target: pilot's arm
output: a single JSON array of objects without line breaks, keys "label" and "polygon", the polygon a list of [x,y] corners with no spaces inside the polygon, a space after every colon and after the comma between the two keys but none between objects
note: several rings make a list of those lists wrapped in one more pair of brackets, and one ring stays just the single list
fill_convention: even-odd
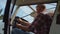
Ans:
[{"label": "pilot's arm", "polygon": [[30,26],[24,26],[20,24],[15,25],[20,29],[21,29],[25,31],[30,31],[28,27]]},{"label": "pilot's arm", "polygon": [[32,25],[28,22],[21,20],[23,19],[18,19],[18,22],[21,22],[19,23],[27,26],[29,26]]}]

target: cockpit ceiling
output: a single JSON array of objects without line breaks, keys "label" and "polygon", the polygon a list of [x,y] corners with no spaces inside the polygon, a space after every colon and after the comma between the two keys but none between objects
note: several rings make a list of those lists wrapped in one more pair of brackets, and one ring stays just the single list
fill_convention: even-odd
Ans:
[{"label": "cockpit ceiling", "polygon": [[[57,2],[57,0],[16,0],[16,5],[20,6],[23,5],[29,5],[41,3],[46,3]],[[12,4],[13,2],[15,0],[12,0]]]}]

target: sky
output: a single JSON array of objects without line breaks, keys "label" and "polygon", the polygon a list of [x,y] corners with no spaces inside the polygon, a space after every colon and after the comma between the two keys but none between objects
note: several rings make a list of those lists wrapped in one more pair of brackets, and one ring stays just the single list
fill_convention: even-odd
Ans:
[{"label": "sky", "polygon": [[[35,18],[30,15],[27,14],[33,13],[32,12],[34,11],[32,10],[27,6],[21,6],[19,9],[17,14],[15,15],[21,17],[21,18],[24,16],[26,16],[26,17],[23,18],[24,19],[31,23],[32,23],[34,19]],[[5,7],[6,5],[6,0],[0,0],[0,10],[2,7],[3,10],[1,14],[0,15],[4,14]],[[45,4],[46,8],[47,9],[50,9],[48,11],[47,12],[50,10],[54,10],[55,10],[55,8],[51,9],[48,8],[57,7],[56,6],[56,3],[52,3],[50,4]],[[31,5],[31,6],[36,12],[36,5]],[[15,11],[16,7],[16,5],[14,9]],[[27,16],[25,15],[28,15],[28,16]]]}]

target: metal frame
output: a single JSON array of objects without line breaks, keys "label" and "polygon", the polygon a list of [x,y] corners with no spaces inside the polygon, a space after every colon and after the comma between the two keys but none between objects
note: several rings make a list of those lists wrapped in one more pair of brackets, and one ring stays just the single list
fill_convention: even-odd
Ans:
[{"label": "metal frame", "polygon": [[12,0],[7,0],[7,1],[4,14],[3,18],[4,26],[4,34],[10,34],[10,15],[12,14],[14,7],[16,0],[15,1],[13,5],[12,10],[10,12],[10,7]]},{"label": "metal frame", "polygon": [[[60,26],[56,24],[56,20],[58,20],[56,18],[59,13],[58,11],[60,10],[58,10],[60,5],[60,1],[58,1],[57,5],[54,16],[52,24],[50,30],[49,34],[60,34],[59,30],[59,28]],[[57,33],[58,31],[59,33]]]}]

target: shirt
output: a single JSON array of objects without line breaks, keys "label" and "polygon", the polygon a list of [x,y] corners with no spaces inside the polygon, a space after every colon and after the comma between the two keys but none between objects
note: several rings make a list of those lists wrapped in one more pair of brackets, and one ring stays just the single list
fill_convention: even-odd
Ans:
[{"label": "shirt", "polygon": [[36,34],[49,34],[50,27],[52,22],[52,18],[51,20],[50,16],[42,14],[41,12],[36,18],[32,24],[31,25],[30,27],[29,25],[30,31],[31,31],[35,33]]}]

